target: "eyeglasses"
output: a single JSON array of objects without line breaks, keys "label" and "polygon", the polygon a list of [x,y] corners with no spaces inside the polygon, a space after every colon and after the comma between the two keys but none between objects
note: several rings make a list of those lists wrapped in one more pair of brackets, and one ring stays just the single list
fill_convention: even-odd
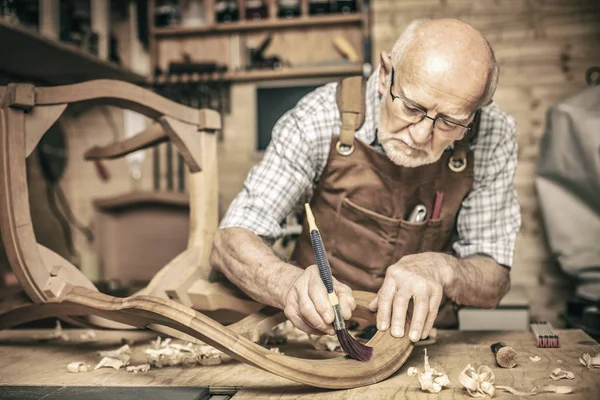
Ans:
[{"label": "eyeglasses", "polygon": [[472,130],[473,126],[473,121],[468,125],[463,125],[446,119],[438,115],[434,118],[427,115],[427,110],[411,105],[407,104],[407,100],[401,96],[397,96],[393,94],[392,89],[395,78],[395,71],[392,66],[390,90],[390,95],[393,101],[397,99],[400,99],[401,110],[404,116],[404,119],[412,123],[418,123],[424,119],[427,118],[433,121],[433,131],[443,137],[454,140],[461,140],[467,132]]}]

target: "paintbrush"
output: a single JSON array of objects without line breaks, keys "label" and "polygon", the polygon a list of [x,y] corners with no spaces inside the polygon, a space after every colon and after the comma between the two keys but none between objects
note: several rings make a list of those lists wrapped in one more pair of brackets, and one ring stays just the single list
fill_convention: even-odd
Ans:
[{"label": "paintbrush", "polygon": [[373,348],[362,344],[355,339],[348,333],[342,314],[338,298],[333,289],[333,280],[331,271],[320,233],[316,225],[315,220],[310,207],[308,203],[305,204],[307,219],[309,225],[311,241],[321,278],[327,290],[329,301],[333,308],[334,312],[334,320],[333,325],[342,349],[350,357],[356,360],[363,361],[368,361],[372,358]]}]

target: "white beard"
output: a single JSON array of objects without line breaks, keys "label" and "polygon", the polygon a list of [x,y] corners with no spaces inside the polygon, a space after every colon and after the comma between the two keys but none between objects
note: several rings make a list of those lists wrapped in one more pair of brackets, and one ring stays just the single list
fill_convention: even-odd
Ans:
[{"label": "white beard", "polygon": [[[443,152],[443,150],[437,154],[427,147],[413,143],[412,140],[407,132],[399,136],[394,136],[380,127],[378,130],[378,139],[386,153],[389,159],[397,165],[409,168],[419,167],[420,166],[433,163],[439,160]],[[402,150],[399,150],[393,146],[397,139],[402,140],[405,144],[414,149],[419,150],[422,150],[416,154],[417,155],[408,153]],[[423,151],[427,155],[423,156]]]}]

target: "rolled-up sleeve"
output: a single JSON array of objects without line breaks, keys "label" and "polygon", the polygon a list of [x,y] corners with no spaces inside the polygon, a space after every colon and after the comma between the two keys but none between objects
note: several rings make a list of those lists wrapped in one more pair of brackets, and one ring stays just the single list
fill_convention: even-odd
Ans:
[{"label": "rolled-up sleeve", "polygon": [[479,137],[475,149],[475,178],[472,190],[463,202],[457,218],[458,239],[452,247],[458,257],[463,258],[475,255],[487,255],[495,259],[497,263],[508,267],[512,267],[516,237],[521,225],[520,209],[514,184],[514,179],[517,162],[516,126],[513,118],[505,114],[494,105],[487,108],[486,118],[482,118]]}]

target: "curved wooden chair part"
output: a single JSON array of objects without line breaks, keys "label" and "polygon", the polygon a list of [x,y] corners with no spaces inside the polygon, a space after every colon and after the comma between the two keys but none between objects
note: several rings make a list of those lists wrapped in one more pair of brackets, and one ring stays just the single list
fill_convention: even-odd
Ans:
[{"label": "curved wooden chair part", "polygon": [[[25,310],[18,308],[8,312],[0,320],[0,328],[25,322],[32,319],[51,316],[93,314],[109,319],[133,324],[141,328],[151,326],[163,325],[199,339],[211,345],[238,360],[280,376],[316,387],[343,389],[363,386],[376,383],[390,376],[402,366],[412,351],[413,345],[408,339],[398,339],[391,336],[389,332],[377,332],[368,344],[374,348],[373,358],[368,362],[364,363],[344,357],[320,360],[297,358],[271,352],[230,329],[196,311],[173,301],[150,296],[134,296],[126,298],[117,298],[99,293],[86,288],[69,286],[63,292],[58,302],[31,305]],[[375,295],[371,293],[355,292],[357,307],[354,314],[373,323],[375,315],[367,309],[367,305]],[[249,326],[242,326],[237,329],[242,333],[248,333],[243,329]],[[276,323],[280,321],[276,318],[271,322]],[[271,323],[262,327],[267,328]]]},{"label": "curved wooden chair part", "polygon": [[[363,363],[343,357],[324,360],[307,360],[273,353],[252,342],[262,334],[286,319],[281,312],[252,301],[239,298],[234,290],[209,281],[210,273],[208,259],[217,223],[216,131],[220,128],[219,115],[214,111],[193,109],[172,102],[154,93],[131,84],[115,81],[93,81],[74,85],[38,88],[27,84],[12,84],[0,89],[0,227],[8,261],[25,292],[0,303],[0,329],[37,319],[53,316],[88,326],[114,328],[131,327],[148,328],[190,340],[201,340],[243,362],[298,382],[325,388],[351,388],[375,383],[388,377],[401,367],[414,347],[408,338],[396,339],[387,332],[378,332],[368,344],[374,347],[374,358],[369,362]],[[170,139],[183,156],[190,171],[190,233],[187,249],[156,274],[146,289],[136,295],[126,298],[119,298],[99,293],[93,284],[74,266],[57,254],[37,243],[30,216],[25,161],[47,130],[60,116],[68,104],[81,101],[99,101],[137,111],[158,121],[136,137],[104,147],[90,149],[86,154],[87,159],[114,158]],[[203,305],[207,309],[232,308],[251,314],[227,328],[191,307],[204,310]],[[355,292],[357,302],[356,317],[373,322],[376,317],[366,307],[375,294]]]}]

